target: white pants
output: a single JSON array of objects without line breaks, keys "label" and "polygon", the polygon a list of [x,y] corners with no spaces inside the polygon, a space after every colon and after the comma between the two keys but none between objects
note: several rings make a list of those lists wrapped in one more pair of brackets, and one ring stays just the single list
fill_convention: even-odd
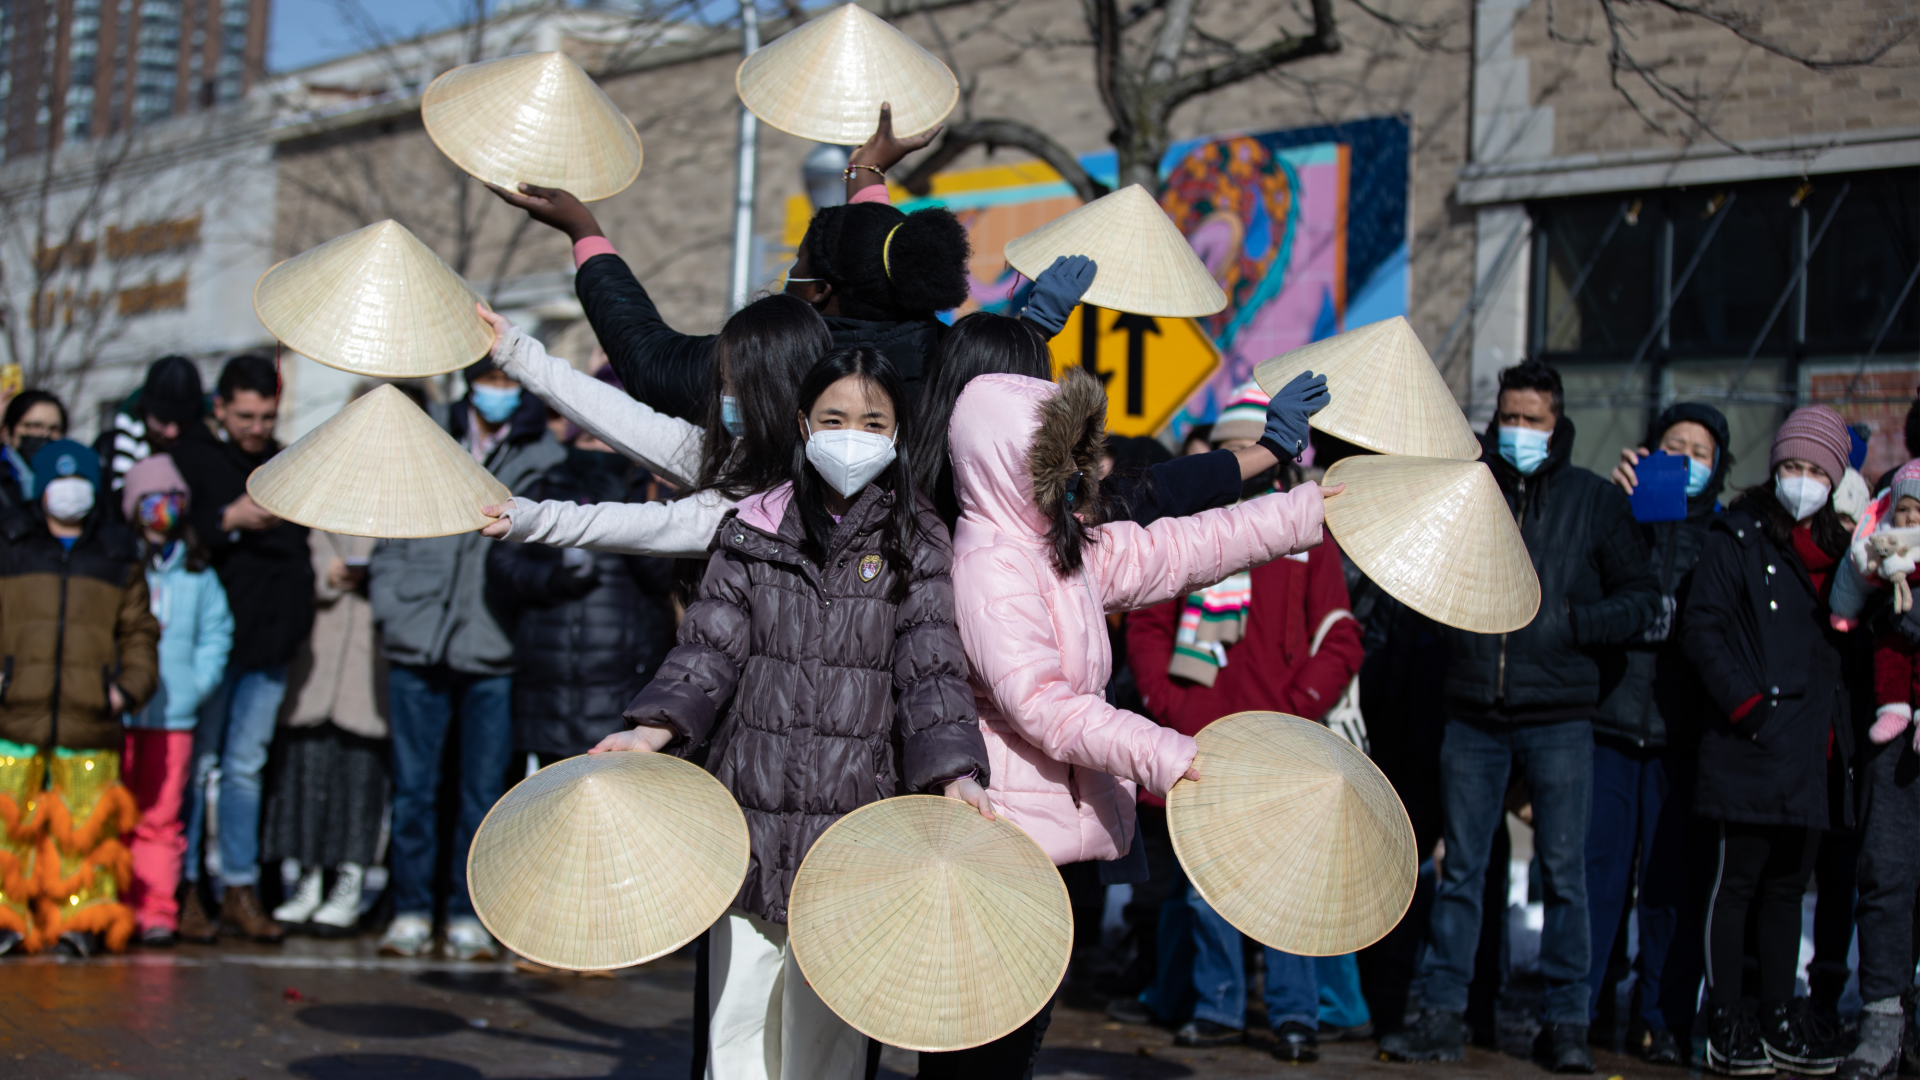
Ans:
[{"label": "white pants", "polygon": [[788,947],[787,926],[773,923],[733,907],[710,929],[710,1041],[706,1080],[862,1080],[865,1067],[868,1039],[832,1012],[806,983]]}]

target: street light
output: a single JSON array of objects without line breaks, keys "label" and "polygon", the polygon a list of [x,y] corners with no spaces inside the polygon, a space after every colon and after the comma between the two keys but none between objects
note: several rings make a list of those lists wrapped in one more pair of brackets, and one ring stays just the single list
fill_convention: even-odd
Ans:
[{"label": "street light", "polygon": [[845,186],[844,173],[849,157],[848,147],[820,143],[804,160],[801,172],[805,188],[815,210],[845,203]]}]

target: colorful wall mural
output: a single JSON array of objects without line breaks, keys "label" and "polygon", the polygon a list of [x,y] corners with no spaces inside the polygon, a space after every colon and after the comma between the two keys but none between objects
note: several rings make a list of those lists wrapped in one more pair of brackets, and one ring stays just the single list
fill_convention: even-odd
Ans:
[{"label": "colorful wall mural", "polygon": [[[1263,360],[1334,333],[1407,312],[1408,125],[1404,118],[1389,117],[1282,131],[1220,134],[1176,144],[1163,161],[1161,202],[1231,298],[1227,310],[1198,322],[1223,354],[1221,368],[1192,394],[1165,433],[1176,438],[1189,426],[1210,421],[1228,394]],[[1043,163],[1027,163],[942,174],[924,199],[895,188],[894,203],[906,210],[944,204],[967,224],[973,246],[970,301],[955,316],[977,309],[1018,311],[1031,284],[1005,265],[1003,244],[1080,205],[1068,185]],[[796,246],[811,210],[803,194],[790,198],[782,240]],[[1089,173],[1111,185],[1117,171],[1110,151],[1081,158]]]}]

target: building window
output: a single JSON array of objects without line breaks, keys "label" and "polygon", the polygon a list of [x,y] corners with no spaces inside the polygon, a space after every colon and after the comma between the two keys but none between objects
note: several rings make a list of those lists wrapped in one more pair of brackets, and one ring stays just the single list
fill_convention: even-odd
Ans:
[{"label": "building window", "polygon": [[1823,402],[1872,429],[1868,477],[1908,457],[1900,427],[1920,375],[1920,168],[1543,201],[1530,206],[1534,224],[1530,352],[1561,369],[1576,430],[1575,461],[1600,472],[1611,468],[1621,446],[1637,445],[1654,413],[1676,400],[1702,400],[1726,412],[1733,430],[1736,487],[1764,480],[1771,432],[1788,410],[1802,403]]}]

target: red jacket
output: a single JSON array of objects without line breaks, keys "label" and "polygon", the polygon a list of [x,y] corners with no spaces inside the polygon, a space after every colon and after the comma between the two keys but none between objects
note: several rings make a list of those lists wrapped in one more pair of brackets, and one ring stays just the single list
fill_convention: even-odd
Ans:
[{"label": "red jacket", "polygon": [[[1347,614],[1350,602],[1337,546],[1330,538],[1303,556],[1285,556],[1251,570],[1252,590],[1246,636],[1227,648],[1227,663],[1210,688],[1168,675],[1183,597],[1128,616],[1127,656],[1151,718],[1190,737],[1218,718],[1248,710],[1278,711],[1318,720],[1340,699],[1363,660],[1361,626]],[[1334,620],[1316,653],[1308,655],[1315,635],[1330,618]],[[1165,805],[1143,790],[1141,800],[1151,805]]]}]

